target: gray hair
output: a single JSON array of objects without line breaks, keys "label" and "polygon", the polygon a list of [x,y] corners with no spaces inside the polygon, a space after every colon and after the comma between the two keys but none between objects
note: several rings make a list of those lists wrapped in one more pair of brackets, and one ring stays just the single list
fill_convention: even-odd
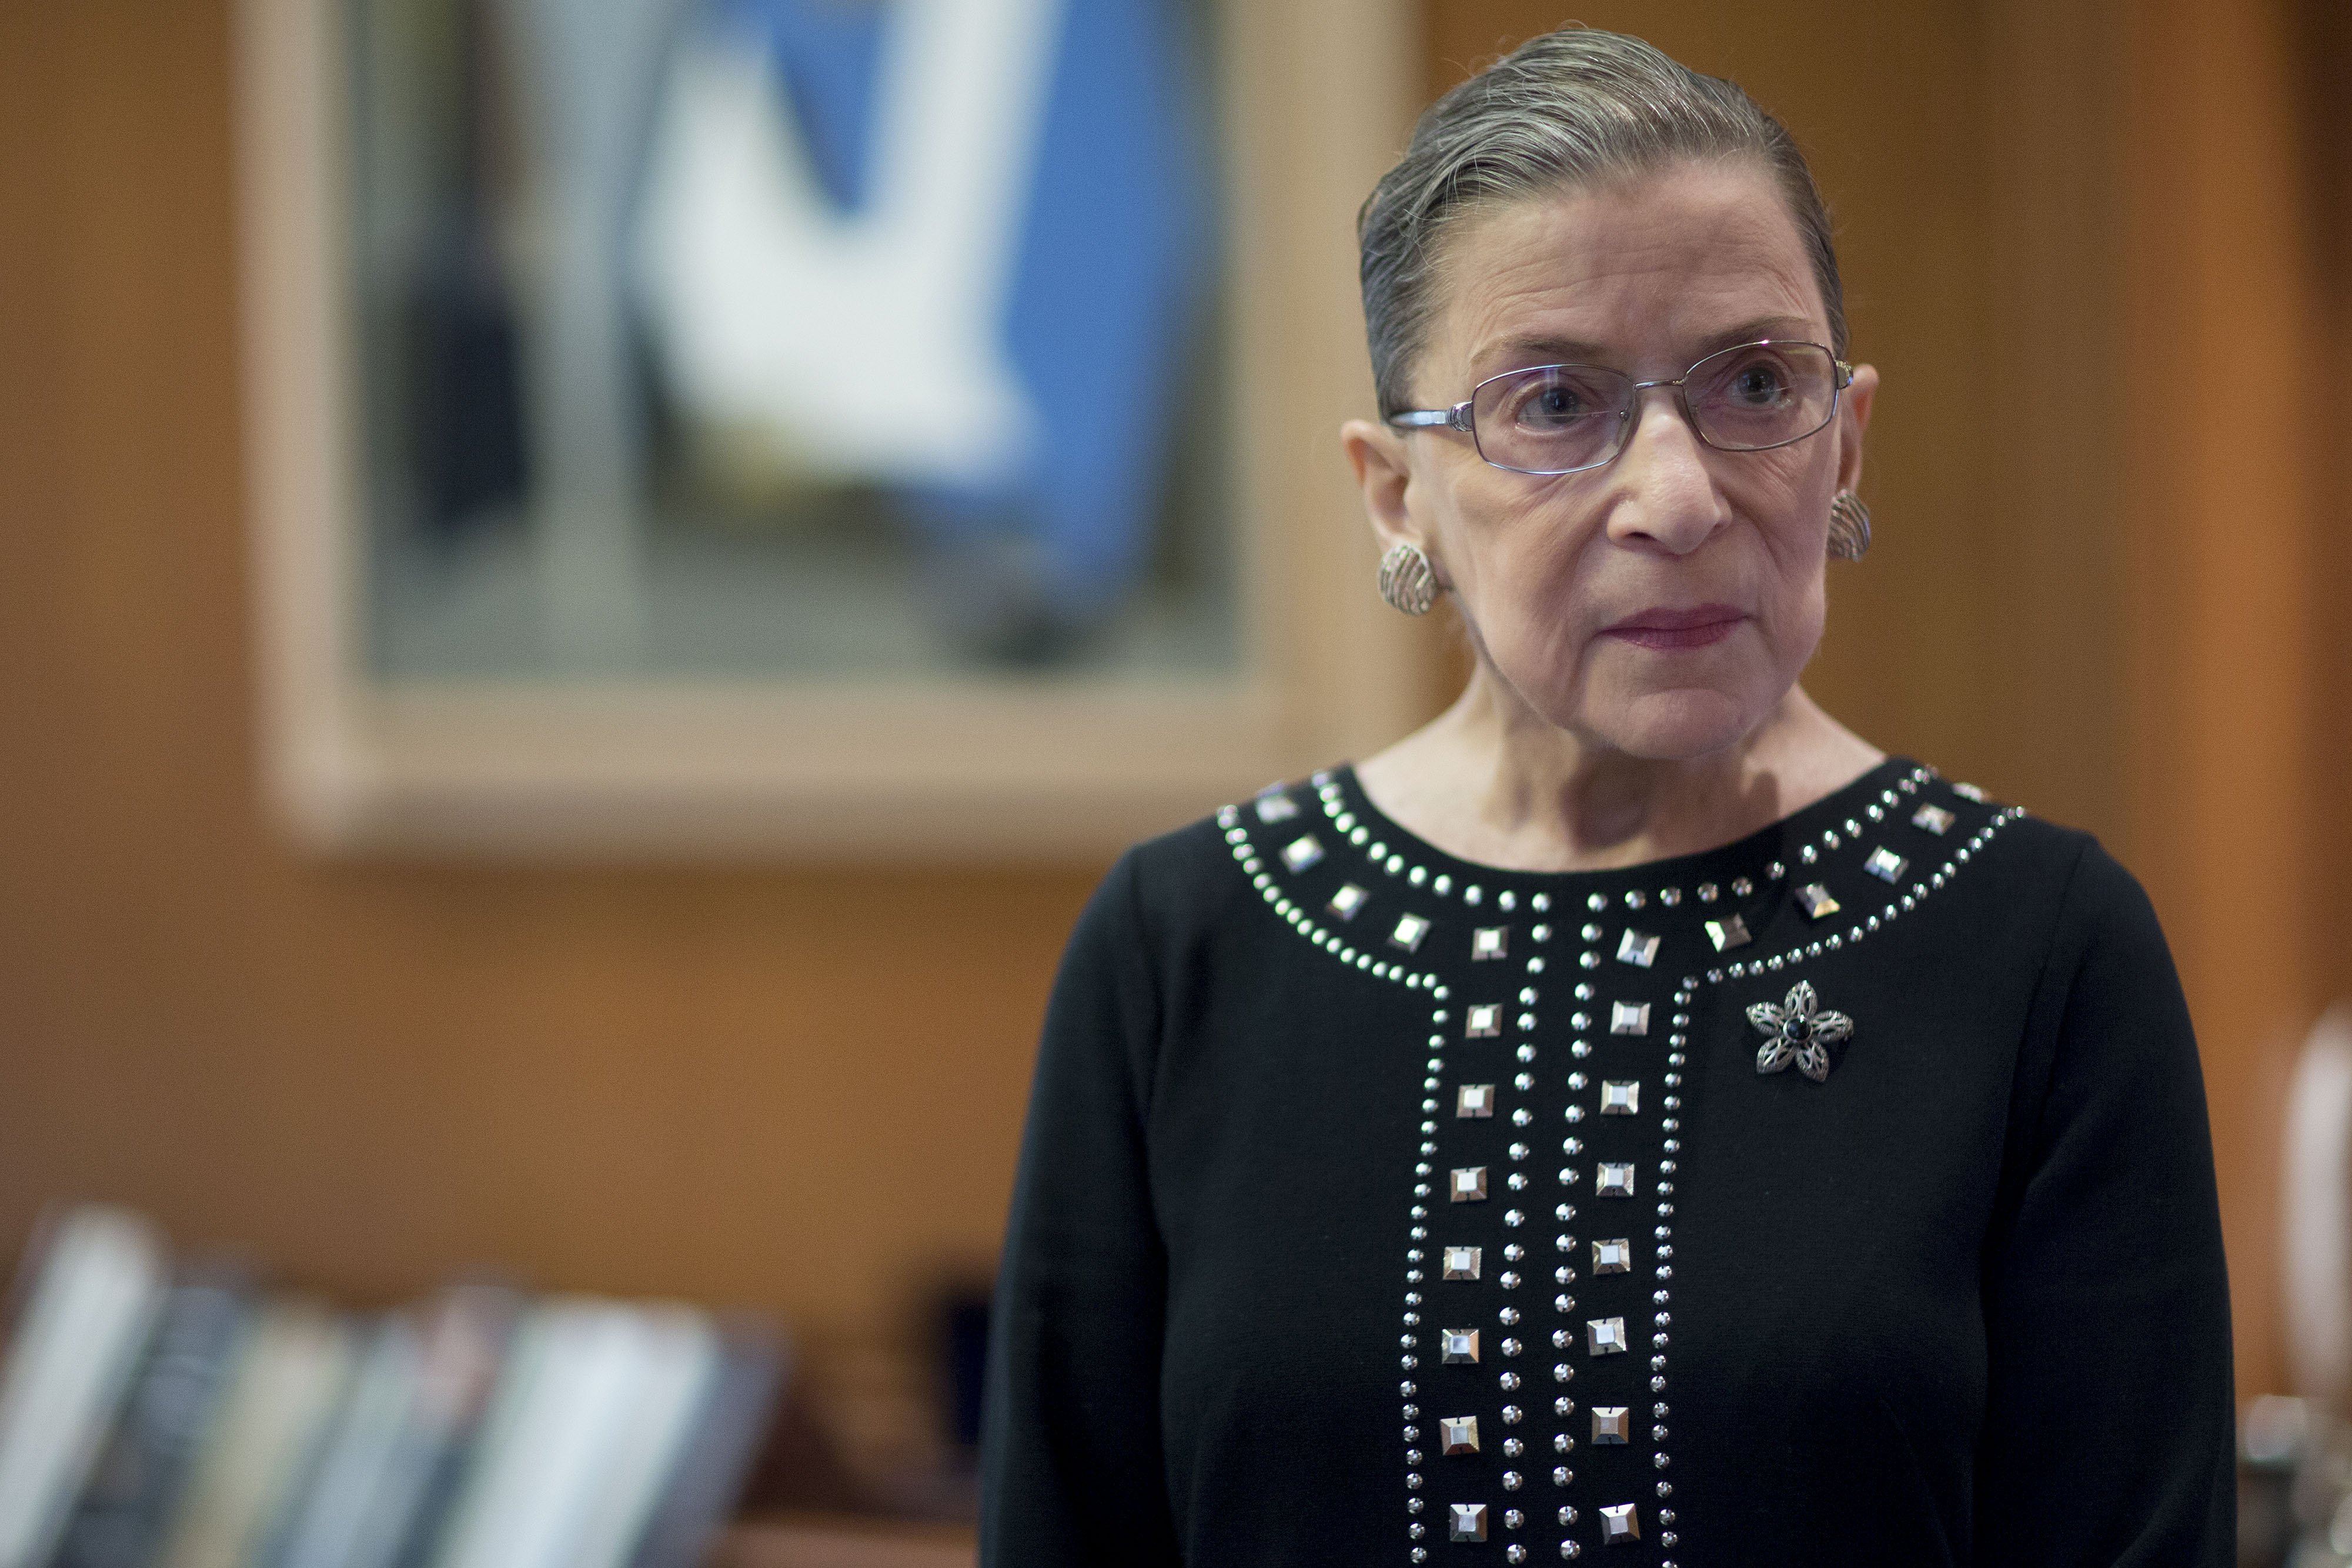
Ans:
[{"label": "gray hair", "polygon": [[1457,219],[1494,205],[1656,170],[1676,161],[1752,158],[1776,180],[1803,239],[1829,318],[1834,352],[1846,357],[1847,328],[1828,211],[1805,160],[1787,130],[1731,81],[1698,74],[1640,39],[1571,25],[1528,41],[1447,92],[1421,116],[1402,159],[1379,182],[1359,214],[1361,290],[1377,393],[1383,416],[1408,407],[1407,373],[1423,344],[1436,305],[1432,289],[1444,236]]}]

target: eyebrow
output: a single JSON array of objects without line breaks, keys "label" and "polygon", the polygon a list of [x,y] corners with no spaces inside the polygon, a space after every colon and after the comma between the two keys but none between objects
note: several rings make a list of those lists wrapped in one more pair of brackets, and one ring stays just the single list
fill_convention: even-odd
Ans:
[{"label": "eyebrow", "polygon": [[[1474,361],[1481,363],[1498,357],[1521,366],[1541,363],[1601,363],[1608,350],[1593,342],[1544,334],[1529,334],[1507,339]],[[1814,326],[1801,317],[1780,314],[1758,318],[1715,331],[1699,340],[1694,361],[1724,348],[1763,340],[1810,340]]]}]

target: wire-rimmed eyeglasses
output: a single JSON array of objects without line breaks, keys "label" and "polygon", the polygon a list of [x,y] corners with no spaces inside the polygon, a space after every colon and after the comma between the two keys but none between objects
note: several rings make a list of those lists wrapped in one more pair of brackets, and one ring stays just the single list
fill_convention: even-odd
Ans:
[{"label": "wire-rimmed eyeglasses", "polygon": [[1498,468],[1528,475],[1557,476],[1599,467],[1613,460],[1626,444],[1640,392],[1652,387],[1674,388],[1690,427],[1707,446],[1731,452],[1764,451],[1801,441],[1826,427],[1834,416],[1840,393],[1852,379],[1852,367],[1822,345],[1802,341],[1763,340],[1721,350],[1698,360],[1679,378],[1642,382],[1604,367],[1579,364],[1541,365],[1506,371],[1477,383],[1470,398],[1445,409],[1404,411],[1389,415],[1386,423],[1397,428],[1447,428],[1469,434],[1482,459]]}]

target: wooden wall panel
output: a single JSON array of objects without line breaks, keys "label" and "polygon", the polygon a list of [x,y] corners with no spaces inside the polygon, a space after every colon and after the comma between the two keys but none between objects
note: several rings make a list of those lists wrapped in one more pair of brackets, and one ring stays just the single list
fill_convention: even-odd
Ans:
[{"label": "wooden wall panel", "polygon": [[2125,493],[2133,531],[2129,574],[2130,804],[2137,866],[2164,918],[2200,1031],[2231,1250],[2242,1391],[2284,1387],[2276,1290],[2277,1092],[2290,1050],[2318,1011],[2324,934],[2345,926],[2322,899],[2316,825],[2320,737],[2344,719],[2321,708],[2326,434],[2335,376],[2328,372],[2310,152],[2301,115],[2294,11],[2286,4],[2161,0],[2132,8],[2126,31],[2126,285]]},{"label": "wooden wall panel", "polygon": [[[2319,852],[2315,919],[2320,984],[2325,997],[2352,1002],[2352,902],[2343,895],[2352,885],[2352,398],[2321,394],[2317,442],[2324,459],[2315,540],[2318,555],[2315,639],[2318,660],[2314,837]],[[2309,156],[2309,204],[2317,221],[2319,350],[2330,368],[2352,363],[2352,8],[2336,0],[2303,0],[2295,44],[2301,61],[2301,136]]]}]

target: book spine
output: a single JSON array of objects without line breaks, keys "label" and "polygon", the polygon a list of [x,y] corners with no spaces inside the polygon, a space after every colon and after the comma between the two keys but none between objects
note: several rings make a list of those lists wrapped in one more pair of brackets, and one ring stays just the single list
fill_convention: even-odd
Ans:
[{"label": "book spine", "polygon": [[27,1267],[37,1272],[0,1375],[0,1568],[45,1568],[56,1547],[131,1383],[166,1291],[163,1249],[143,1220],[120,1210],[92,1207],[72,1211],[58,1222]]},{"label": "book spine", "polygon": [[730,1329],[723,1337],[720,1366],[695,1423],[694,1430],[639,1541],[629,1568],[696,1568],[706,1560],[710,1541],[732,1512],[772,1417],[789,1355],[777,1335],[743,1324]]},{"label": "book spine", "polygon": [[243,1277],[225,1272],[212,1277],[186,1277],[172,1288],[146,1359],[53,1559],[53,1568],[145,1568],[156,1551],[165,1524],[181,1493],[206,1425],[216,1410],[253,1313],[252,1296]]}]

